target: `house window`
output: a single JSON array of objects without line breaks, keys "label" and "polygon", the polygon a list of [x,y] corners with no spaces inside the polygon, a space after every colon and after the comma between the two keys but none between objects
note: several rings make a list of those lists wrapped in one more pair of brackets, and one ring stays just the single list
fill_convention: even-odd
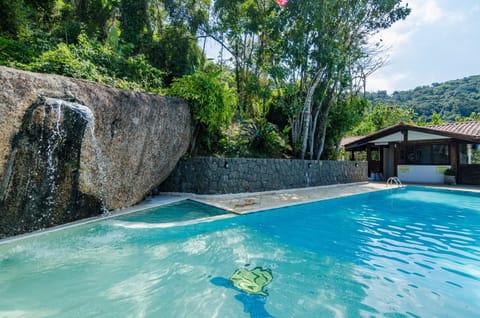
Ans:
[{"label": "house window", "polygon": [[410,145],[402,148],[400,152],[400,163],[403,164],[428,165],[450,164],[449,145],[447,144],[416,144],[414,145]]},{"label": "house window", "polygon": [[432,145],[432,160],[433,164],[450,164],[449,147],[448,145],[444,144],[441,144],[437,145]]},{"label": "house window", "polygon": [[460,144],[459,147],[459,158],[460,164],[480,164],[480,144]]}]

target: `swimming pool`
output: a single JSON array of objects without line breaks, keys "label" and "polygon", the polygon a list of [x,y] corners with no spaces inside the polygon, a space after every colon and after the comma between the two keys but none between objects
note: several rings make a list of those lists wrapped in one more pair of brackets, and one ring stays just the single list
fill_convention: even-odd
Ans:
[{"label": "swimming pool", "polygon": [[[0,317],[476,317],[480,311],[480,196],[476,194],[411,186],[294,206],[210,222],[168,227],[156,226],[164,221],[140,214],[111,219],[0,245]],[[230,279],[236,272],[262,278],[258,294],[250,294],[233,285]]]}]

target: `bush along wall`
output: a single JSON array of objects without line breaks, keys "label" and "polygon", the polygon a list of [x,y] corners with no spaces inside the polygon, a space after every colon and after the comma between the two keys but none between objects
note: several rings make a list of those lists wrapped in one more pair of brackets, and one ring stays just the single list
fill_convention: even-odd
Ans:
[{"label": "bush along wall", "polygon": [[181,159],[172,173],[154,192],[178,192],[202,194],[219,194],[267,191],[349,183],[368,181],[367,163],[359,161],[323,161],[267,159],[195,157]]}]

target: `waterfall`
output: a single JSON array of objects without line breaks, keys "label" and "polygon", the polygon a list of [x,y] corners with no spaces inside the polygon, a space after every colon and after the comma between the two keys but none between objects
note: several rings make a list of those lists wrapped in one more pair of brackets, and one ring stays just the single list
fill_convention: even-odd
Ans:
[{"label": "waterfall", "polygon": [[[55,198],[54,198],[57,187],[56,183],[57,167],[58,163],[54,160],[54,153],[57,149],[62,136],[60,125],[62,117],[62,102],[60,99],[57,103],[50,104],[47,102],[44,103],[51,106],[51,110],[56,112],[53,125],[54,126],[51,134],[47,140],[46,156],[47,160],[46,172],[46,176],[49,182],[48,195],[46,199],[47,212],[42,214],[42,215],[46,217],[52,215],[55,203]],[[43,124],[41,128],[40,143],[41,145],[43,141],[45,129],[44,130],[46,116],[45,115],[45,108],[43,108]]]},{"label": "waterfall", "polygon": [[[108,213],[105,202],[105,188],[107,185],[107,180],[105,170],[105,163],[99,143],[95,133],[95,116],[91,109],[87,106],[76,103],[53,98],[45,98],[45,104],[50,105],[53,107],[58,107],[58,114],[61,114],[61,109],[62,105],[76,112],[86,121],[92,144],[92,149],[94,157],[94,161],[98,170],[98,174],[96,174],[99,187],[99,198],[101,202],[101,208],[103,213]],[[58,119],[56,122],[57,128],[61,115],[57,115]]]},{"label": "waterfall", "polygon": [[[93,112],[86,106],[56,98],[41,98],[26,111],[19,131],[12,143],[12,150],[7,163],[7,168],[0,186],[0,211],[9,221],[0,222],[0,237],[40,229],[51,226],[98,214],[105,211],[104,189],[106,182],[104,163],[98,141],[95,135],[95,122]],[[91,134],[92,156],[96,171],[91,173],[97,180],[98,194],[86,194],[81,192],[79,183],[80,175],[80,158],[85,134]]]}]

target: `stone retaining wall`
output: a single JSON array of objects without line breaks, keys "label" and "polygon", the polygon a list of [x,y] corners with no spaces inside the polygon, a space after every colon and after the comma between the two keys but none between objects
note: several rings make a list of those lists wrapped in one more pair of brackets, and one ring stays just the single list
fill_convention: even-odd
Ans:
[{"label": "stone retaining wall", "polygon": [[197,157],[181,159],[172,173],[167,179],[155,192],[180,192],[202,194],[219,194],[249,192],[256,192],[307,187],[367,181],[367,163],[359,161],[319,161],[272,159],[223,158]]}]

